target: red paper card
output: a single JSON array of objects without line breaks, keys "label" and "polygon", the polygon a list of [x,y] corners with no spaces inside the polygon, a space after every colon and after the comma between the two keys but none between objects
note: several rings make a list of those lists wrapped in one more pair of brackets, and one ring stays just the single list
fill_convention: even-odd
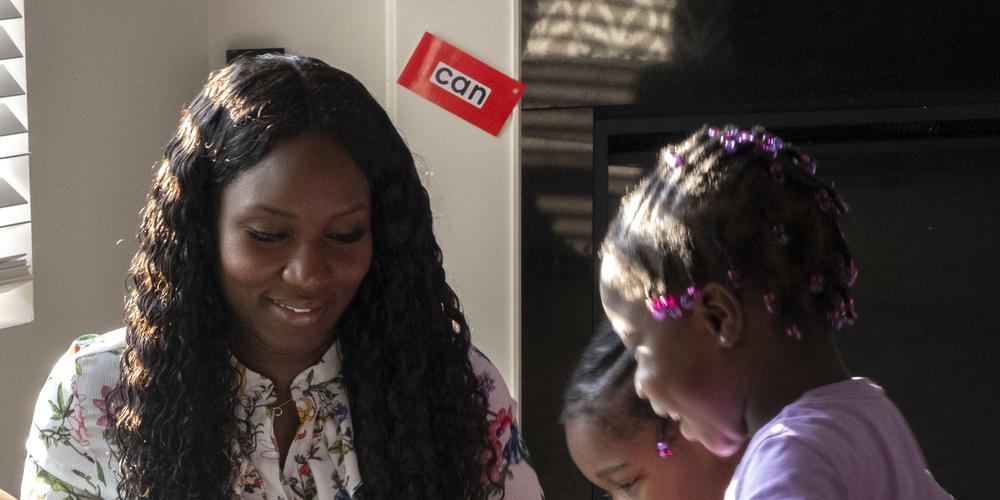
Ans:
[{"label": "red paper card", "polygon": [[425,33],[398,79],[399,84],[495,136],[499,133],[524,91],[525,85],[511,78],[429,33]]}]

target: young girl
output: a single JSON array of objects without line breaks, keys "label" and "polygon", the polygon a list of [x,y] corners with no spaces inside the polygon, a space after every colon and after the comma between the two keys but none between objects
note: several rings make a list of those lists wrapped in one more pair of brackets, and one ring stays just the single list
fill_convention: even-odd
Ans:
[{"label": "young girl", "polygon": [[718,456],[731,456],[753,436],[726,492],[726,498],[760,498],[917,499],[950,497],[930,476],[921,452],[902,415],[878,386],[863,378],[852,378],[842,363],[832,338],[832,331],[853,323],[856,316],[850,289],[858,275],[839,223],[848,208],[833,188],[816,177],[814,161],[761,128],[746,130],[705,127],[678,145],[663,149],[657,167],[626,197],[603,242],[599,292],[612,325],[638,362],[634,385],[639,396],[648,399],[657,414],[676,420],[683,436],[699,441]]},{"label": "young girl", "polygon": [[636,363],[606,321],[600,325],[578,364],[566,393],[562,417],[570,454],[579,469],[591,482],[608,491],[613,499],[653,499],[670,498],[700,500],[721,499],[739,457],[719,458],[697,443],[685,440],[678,435],[676,424],[668,419],[658,417],[644,401],[640,400],[631,386]]}]

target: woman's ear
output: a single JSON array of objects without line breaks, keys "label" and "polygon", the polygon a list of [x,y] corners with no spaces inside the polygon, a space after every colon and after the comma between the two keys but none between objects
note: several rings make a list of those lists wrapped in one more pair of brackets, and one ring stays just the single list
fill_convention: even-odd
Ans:
[{"label": "woman's ear", "polygon": [[701,318],[705,323],[708,330],[720,347],[731,348],[737,345],[741,339],[743,331],[743,309],[738,299],[728,287],[712,282],[704,286],[701,291],[701,302],[702,306],[698,311]]}]

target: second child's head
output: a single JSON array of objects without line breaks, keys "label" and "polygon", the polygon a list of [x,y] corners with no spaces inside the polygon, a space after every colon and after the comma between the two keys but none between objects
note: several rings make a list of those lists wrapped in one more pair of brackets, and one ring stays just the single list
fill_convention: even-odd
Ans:
[{"label": "second child's head", "polygon": [[773,384],[809,371],[811,363],[834,366],[839,360],[829,339],[829,331],[851,324],[856,317],[850,291],[857,272],[840,226],[847,206],[831,186],[816,177],[812,159],[761,128],[742,130],[733,127],[715,128],[706,126],[679,144],[663,148],[656,168],[624,199],[602,245],[600,288],[603,304],[614,328],[639,363],[634,382],[639,395],[648,399],[657,414],[674,419],[685,437],[699,441],[719,456],[728,456],[738,451],[761,417],[788,403],[767,394],[783,392]]},{"label": "second child's head", "polygon": [[657,416],[646,402],[639,399],[634,390],[632,380],[636,362],[618,338],[608,323],[603,323],[597,330],[578,364],[566,393],[562,419],[571,456],[579,469],[593,483],[606,490],[616,499],[656,499],[660,498],[721,499],[739,457],[724,459],[715,456],[698,443],[685,440],[679,434],[675,422]]}]

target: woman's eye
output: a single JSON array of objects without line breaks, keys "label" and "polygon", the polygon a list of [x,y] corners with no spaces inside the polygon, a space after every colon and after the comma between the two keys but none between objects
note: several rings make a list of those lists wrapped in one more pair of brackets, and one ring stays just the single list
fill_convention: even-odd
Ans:
[{"label": "woman's eye", "polygon": [[285,237],[287,233],[271,233],[260,231],[252,230],[248,230],[251,237],[259,241],[264,242],[275,242],[279,241]]},{"label": "woman's eye", "polygon": [[326,236],[332,240],[343,243],[351,243],[359,241],[364,235],[364,230],[358,230],[353,232],[344,234],[345,233],[332,233]]}]

